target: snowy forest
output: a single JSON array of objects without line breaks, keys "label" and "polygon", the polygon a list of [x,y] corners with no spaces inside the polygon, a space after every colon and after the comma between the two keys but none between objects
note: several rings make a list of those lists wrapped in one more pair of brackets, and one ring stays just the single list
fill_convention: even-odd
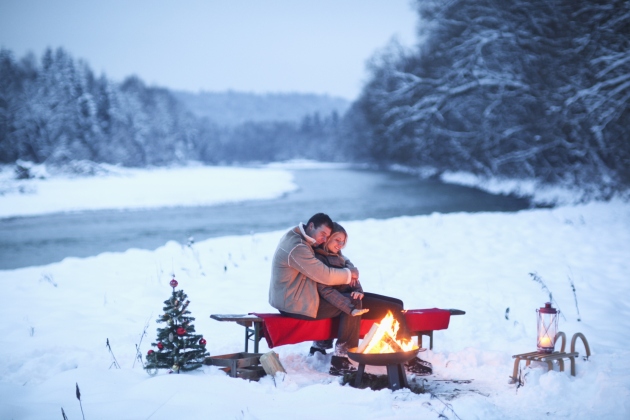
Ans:
[{"label": "snowy forest", "polygon": [[224,126],[235,126],[247,122],[290,121],[298,122],[303,121],[306,116],[341,114],[346,112],[351,102],[343,98],[326,95],[299,93],[272,93],[260,94],[234,91],[212,92],[201,91],[197,93],[177,90],[173,92],[176,98],[180,101],[197,117],[206,117]]},{"label": "snowy forest", "polygon": [[339,125],[339,116],[335,111],[323,116],[316,112],[304,115],[301,120],[247,121],[230,126],[205,116],[198,116],[169,89],[148,86],[136,76],[129,77],[121,83],[115,83],[104,76],[96,77],[87,63],[75,59],[64,49],[47,49],[40,61],[32,54],[17,60],[9,50],[0,50],[0,163],[9,163],[21,160],[58,165],[73,160],[86,160],[137,167],[181,163],[193,160],[211,164],[239,162],[284,160],[307,155],[314,159],[330,160],[335,158],[328,147]]},{"label": "snowy forest", "polygon": [[427,23],[419,35],[424,39],[417,51],[407,51],[393,43],[373,59],[370,67],[371,79],[347,117],[352,123],[356,150],[365,150],[365,158],[384,162],[431,167],[438,171],[458,169],[476,174],[515,178],[534,178],[544,182],[595,185],[604,190],[630,185],[630,3],[625,0],[468,0],[432,1],[417,1],[420,18]]},{"label": "snowy forest", "polygon": [[48,49],[40,59],[32,55],[17,59],[9,50],[0,50],[0,164],[20,160],[58,164],[79,159],[131,166],[162,165],[195,160],[210,164],[276,161],[296,158],[394,164],[440,172],[454,170],[489,176],[536,179],[541,182],[570,184],[599,190],[605,196],[630,185],[630,2],[624,0],[430,0],[416,1],[419,23],[417,47],[407,49],[393,42],[373,57],[368,66],[369,78],[360,96],[345,114],[307,114],[300,120],[246,121],[230,126],[193,112],[179,96],[165,88],[150,87],[134,75],[119,83],[95,75],[88,65],[62,49]]}]

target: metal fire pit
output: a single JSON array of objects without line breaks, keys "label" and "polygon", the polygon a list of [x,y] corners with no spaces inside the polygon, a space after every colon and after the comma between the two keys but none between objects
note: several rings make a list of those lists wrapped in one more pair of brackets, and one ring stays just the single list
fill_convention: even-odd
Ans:
[{"label": "metal fire pit", "polygon": [[405,352],[383,353],[377,354],[356,353],[357,347],[348,349],[348,358],[360,364],[355,379],[355,387],[360,386],[361,380],[365,369],[365,365],[382,366],[386,366],[389,384],[388,388],[395,390],[400,389],[404,387],[409,388],[404,369],[404,363],[416,357],[420,349],[418,348]]}]

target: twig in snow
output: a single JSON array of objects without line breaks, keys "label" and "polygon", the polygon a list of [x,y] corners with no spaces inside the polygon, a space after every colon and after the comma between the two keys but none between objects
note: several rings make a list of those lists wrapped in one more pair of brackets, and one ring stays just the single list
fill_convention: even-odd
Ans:
[{"label": "twig in snow", "polygon": [[195,242],[193,237],[189,237],[188,240],[187,247],[191,249],[192,253],[192,254],[198,265],[200,270],[204,270],[199,256],[199,252],[196,250],[194,246]]},{"label": "twig in snow", "polygon": [[63,420],[68,420],[68,419],[64,411],[63,407],[61,407],[62,416]]},{"label": "twig in snow", "polygon": [[570,284],[573,294],[576,308],[578,316],[577,321],[580,322],[581,322],[581,317],[579,309],[578,304],[575,286],[570,276],[568,276],[568,281],[569,279]]},{"label": "twig in snow", "polygon": [[550,290],[547,287],[540,276],[535,272],[531,273],[528,274],[532,277],[532,280],[540,284],[543,290],[547,292],[548,294],[550,303],[553,299],[552,294]]},{"label": "twig in snow", "polygon": [[[522,374],[522,370],[519,366],[519,373],[517,378],[513,378],[516,379],[517,386],[516,387],[516,393],[518,393],[518,390],[519,388],[524,386],[524,377]],[[525,377],[527,375],[526,373]]]},{"label": "twig in snow", "polygon": [[82,406],[80,390],[78,386],[78,383],[76,383],[76,396],[79,401],[82,414],[83,420],[85,420],[85,418]]},{"label": "twig in snow", "polygon": [[138,362],[142,363],[142,356],[140,352],[140,349],[138,344],[135,345],[136,349],[136,356],[132,365],[132,368],[136,367],[135,366],[136,361],[140,361]]},{"label": "twig in snow", "polygon": [[436,394],[430,393],[431,399],[435,399],[439,401],[439,402],[443,404],[444,408],[439,413],[433,406],[430,402],[426,402],[421,405],[426,406],[427,406],[437,413],[438,414],[438,418],[442,419],[446,419],[450,418],[448,417],[443,413],[447,410],[451,412],[455,417],[454,418],[461,420],[461,419],[456,413],[453,409],[451,404],[446,403],[440,399]]},{"label": "twig in snow", "polygon": [[112,366],[114,366],[118,369],[120,369],[120,367],[114,355],[109,342],[108,337],[106,340],[106,346],[108,349],[113,359],[113,361],[111,365],[110,366],[110,370]]},{"label": "twig in snow", "polygon": [[167,399],[157,408],[145,419],[147,420],[149,419],[158,411],[174,397],[179,391],[177,391]]},{"label": "twig in snow", "polygon": [[143,338],[146,334],[150,321],[152,317],[152,312],[146,322],[138,344],[136,344],[136,357],[132,366],[132,368],[135,367],[136,360],[142,363],[142,355],[140,352],[140,348]]},{"label": "twig in snow", "polygon": [[549,296],[549,302],[555,303],[556,307],[558,311],[565,321],[566,319],[564,316],[562,310],[561,312],[558,303],[553,298],[553,296],[551,292],[546,285],[542,279],[541,275],[540,277],[536,272],[529,273],[529,274],[532,278],[532,280],[540,284],[542,288]]},{"label": "twig in snow", "polygon": [[40,277],[40,282],[43,281],[45,281],[49,283],[55,287],[55,288],[59,286],[58,285],[54,280],[54,278],[52,274],[47,273],[43,273],[41,279]]}]

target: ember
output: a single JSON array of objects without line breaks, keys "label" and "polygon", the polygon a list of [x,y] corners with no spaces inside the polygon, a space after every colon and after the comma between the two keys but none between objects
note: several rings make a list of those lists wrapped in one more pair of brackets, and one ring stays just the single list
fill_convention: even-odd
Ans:
[{"label": "ember", "polygon": [[394,318],[392,313],[390,312],[378,323],[374,323],[357,349],[356,353],[373,354],[388,353],[405,352],[413,350],[417,348],[412,341],[406,341],[396,340],[395,338],[399,328],[399,324]]}]

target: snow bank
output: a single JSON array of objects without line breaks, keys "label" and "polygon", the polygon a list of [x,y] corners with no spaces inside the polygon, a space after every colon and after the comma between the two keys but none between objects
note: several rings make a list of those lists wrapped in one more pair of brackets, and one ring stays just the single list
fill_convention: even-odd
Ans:
[{"label": "snow bank", "polygon": [[[212,366],[188,374],[147,376],[135,360],[135,347],[148,324],[140,349],[144,355],[155,337],[156,318],[171,290],[168,284],[173,272],[189,297],[197,331],[206,337],[211,354],[233,353],[242,350],[243,331],[239,326],[210,320],[209,314],[275,311],[266,302],[271,257],[282,232],[215,238],[189,246],[171,242],[154,251],[132,249],[122,253],[107,253],[85,259],[69,258],[51,265],[1,271],[5,300],[0,307],[0,342],[4,363],[0,367],[0,418],[45,419],[58,417],[62,407],[70,419],[82,418],[74,387],[80,385],[86,419],[199,418],[274,419],[280,418],[329,419],[431,419],[441,416],[452,419],[527,419],[535,417],[624,419],[630,417],[630,281],[630,203],[617,201],[511,213],[448,214],[343,223],[351,236],[346,252],[359,267],[365,290],[404,298],[407,308],[439,307],[464,309],[468,314],[452,318],[449,330],[435,332],[435,349],[422,355],[434,365],[434,376],[414,379],[425,386],[427,393],[356,390],[327,375],[329,357],[306,357],[309,343],[276,348],[288,374],[274,383],[268,376],[255,383],[231,378]],[[272,198],[295,188],[288,169],[334,167],[306,161],[297,161],[257,168],[196,167],[146,170],[80,167],[95,176],[78,178],[33,168],[36,179],[16,180],[6,167],[0,171],[0,217],[75,210],[209,204],[240,200]],[[550,297],[532,276],[541,278],[562,313],[560,328],[570,337],[579,330],[588,337],[593,354],[588,362],[578,360],[576,377],[535,364],[523,371],[525,386],[508,385],[514,354],[535,350],[536,310]],[[575,202],[575,196],[564,190],[541,192],[534,183],[485,181],[462,174],[444,174],[445,181],[480,187],[496,193],[518,193],[554,202]],[[108,339],[122,369],[111,369],[112,358],[104,345]]]},{"label": "snow bank", "polygon": [[[289,418],[312,419],[436,419],[440,414],[450,419],[606,418],[623,419],[630,417],[630,260],[630,204],[619,201],[525,211],[517,213],[442,214],[343,223],[351,236],[346,253],[360,269],[364,289],[403,298],[408,308],[440,307],[464,309],[468,314],[452,318],[449,330],[435,332],[435,348],[422,356],[434,364],[434,376],[423,378],[427,393],[356,390],[327,375],[329,358],[306,356],[309,343],[276,348],[288,373],[275,384],[268,376],[255,383],[229,377],[212,366],[188,374],[170,375],[164,372],[149,378],[135,362],[135,347],[148,320],[147,335],[139,348],[144,356],[155,336],[157,316],[170,292],[169,281],[173,272],[188,296],[197,332],[205,335],[211,355],[242,351],[243,328],[209,319],[211,313],[273,312],[267,301],[270,261],[281,232],[209,239],[189,247],[171,241],[155,251],[131,250],[82,259],[70,258],[55,264],[1,272],[5,299],[0,308],[0,343],[4,362],[0,367],[0,418],[38,419],[59,417],[62,406],[70,419],[82,418],[74,390],[79,383],[86,418],[157,419],[187,418],[270,419]],[[562,312],[560,328],[569,337],[578,330],[587,336],[593,353],[589,361],[577,361],[577,377],[536,364],[523,371],[525,386],[508,385],[514,354],[535,350],[536,310],[548,300],[548,294],[529,274],[536,273],[544,282]],[[112,359],[105,346],[107,338],[122,369],[109,369]],[[282,175],[261,170],[259,177]]]},{"label": "snow bank", "polygon": [[4,167],[0,174],[0,217],[39,215],[49,213],[88,210],[153,208],[160,207],[211,205],[248,200],[271,199],[296,189],[291,173],[283,169],[193,166],[176,168],[134,169],[109,166],[107,171],[102,171],[91,177],[80,177],[63,174],[51,177],[39,166],[37,172],[42,178],[15,180],[12,167]]},{"label": "snow bank", "polygon": [[564,205],[577,203],[582,201],[583,191],[566,187],[545,185],[534,179],[525,180],[517,179],[503,179],[482,177],[466,172],[451,172],[447,171],[440,175],[440,179],[444,182],[478,188],[494,194],[513,194],[517,196],[530,198],[535,203],[541,205]]}]

